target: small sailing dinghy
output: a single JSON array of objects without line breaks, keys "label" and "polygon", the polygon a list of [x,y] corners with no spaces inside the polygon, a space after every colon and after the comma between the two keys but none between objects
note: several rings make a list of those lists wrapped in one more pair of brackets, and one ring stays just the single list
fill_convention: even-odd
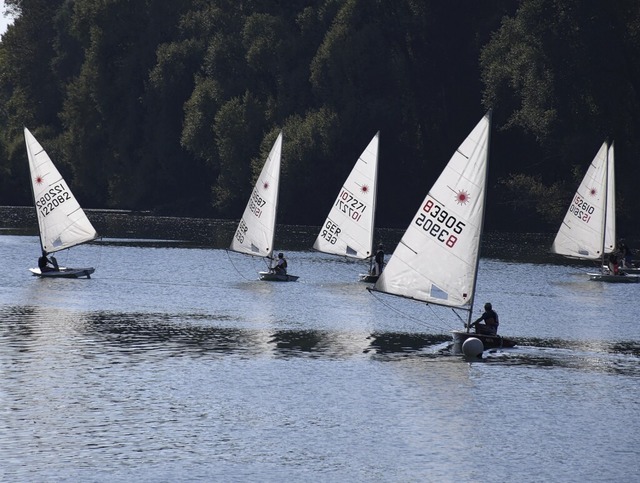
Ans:
[{"label": "small sailing dinghy", "polygon": [[614,153],[614,145],[605,141],[594,158],[574,196],[563,221],[551,247],[551,252],[573,259],[600,261],[601,268],[599,272],[588,273],[590,280],[617,283],[638,283],[638,275],[629,275],[622,272],[614,274],[605,265],[605,256],[615,251],[616,245]]},{"label": "small sailing dinghy", "polygon": [[[372,139],[360,156],[342,187],[331,209],[313,246],[316,250],[326,253],[364,260],[369,258],[373,263],[373,244],[377,179],[379,131]],[[364,282],[373,283],[379,278],[374,272],[372,263],[368,274],[360,274],[359,279]]]},{"label": "small sailing dinghy", "polygon": [[269,260],[269,270],[259,272],[259,280],[272,281],[295,281],[300,277],[283,273],[279,273],[274,264],[273,247],[276,219],[283,134],[280,132],[265,162],[236,231],[230,247],[231,250],[248,255],[263,257]]},{"label": "small sailing dinghy", "polygon": [[468,313],[465,331],[453,331],[454,347],[470,337],[476,337],[482,341],[485,349],[500,347],[513,347],[517,342],[497,335],[486,335],[469,332],[475,295],[485,205],[491,118],[491,110],[480,121],[458,148],[425,198],[377,282],[371,290],[461,310]]},{"label": "small sailing dinghy", "polygon": [[[24,134],[30,170],[32,193],[37,217],[42,256],[44,256],[88,242],[97,238],[97,233],[59,172],[46,152],[29,130],[25,126]],[[59,267],[48,271],[43,271],[39,268],[31,268],[30,271],[36,276],[49,278],[75,278],[84,277],[88,278],[96,270],[92,267],[81,268]]]}]

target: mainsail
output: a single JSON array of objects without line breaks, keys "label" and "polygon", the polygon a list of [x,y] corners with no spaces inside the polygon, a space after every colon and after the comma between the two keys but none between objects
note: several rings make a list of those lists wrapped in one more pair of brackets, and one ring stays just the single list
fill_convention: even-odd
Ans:
[{"label": "mainsail", "polygon": [[342,187],[312,248],[325,253],[345,256],[360,259],[366,259],[372,255],[375,214],[379,136],[378,131],[360,156]]},{"label": "mainsail", "polygon": [[283,134],[280,132],[265,162],[236,231],[230,247],[232,251],[263,257],[271,256],[273,250],[279,183],[282,144]]},{"label": "mainsail", "polygon": [[551,247],[552,252],[567,257],[588,260],[602,259],[603,253],[611,253],[615,248],[615,188],[614,165],[614,146],[604,142],[593,160],[572,200],[561,226]]},{"label": "mainsail", "polygon": [[491,117],[490,111],[480,121],[456,151],[425,198],[373,289],[379,291],[446,306],[471,310],[473,303],[484,212]]},{"label": "mainsail", "polygon": [[41,245],[44,252],[51,253],[78,245],[92,240],[97,237],[97,233],[66,183],[48,155],[29,130],[25,126],[24,133],[28,157],[32,189],[38,222]]}]

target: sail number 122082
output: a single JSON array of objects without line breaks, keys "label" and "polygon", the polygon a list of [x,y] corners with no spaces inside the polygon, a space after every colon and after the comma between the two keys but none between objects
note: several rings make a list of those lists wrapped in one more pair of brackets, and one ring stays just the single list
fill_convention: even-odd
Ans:
[{"label": "sail number 122082", "polygon": [[453,248],[458,240],[458,236],[462,233],[465,226],[464,222],[458,220],[432,199],[427,199],[421,211],[415,220],[415,224],[431,236],[449,248]]},{"label": "sail number 122082", "polygon": [[36,207],[41,213],[43,217],[48,215],[50,213],[57,207],[71,198],[63,183],[58,183],[45,192],[40,198],[35,201]]}]

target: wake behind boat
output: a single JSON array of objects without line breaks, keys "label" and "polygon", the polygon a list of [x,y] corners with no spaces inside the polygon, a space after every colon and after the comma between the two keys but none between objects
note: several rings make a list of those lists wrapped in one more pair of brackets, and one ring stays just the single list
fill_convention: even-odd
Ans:
[{"label": "wake behind boat", "polygon": [[516,341],[498,336],[486,336],[470,332],[472,313],[476,289],[479,255],[485,207],[491,119],[491,112],[487,112],[456,151],[424,200],[372,290],[433,304],[449,307],[467,312],[466,331],[453,331],[454,351],[466,338],[475,337],[482,341],[485,349],[495,347],[513,347]]},{"label": "wake behind boat", "polygon": [[260,280],[269,281],[298,281],[298,276],[288,274],[285,260],[284,267],[274,264],[273,247],[276,219],[283,134],[280,132],[267,158],[250,197],[231,244],[230,249],[243,254],[262,257],[269,261],[269,270],[258,272]]},{"label": "wake behind boat", "polygon": [[38,223],[38,228],[42,254],[38,267],[29,269],[33,274],[41,277],[54,278],[75,278],[84,277],[88,278],[96,270],[92,267],[78,268],[57,267],[57,261],[51,269],[42,260],[48,261],[47,256],[58,251],[70,248],[97,238],[97,233],[66,183],[48,155],[29,130],[25,126],[24,133],[30,171],[32,192]]}]

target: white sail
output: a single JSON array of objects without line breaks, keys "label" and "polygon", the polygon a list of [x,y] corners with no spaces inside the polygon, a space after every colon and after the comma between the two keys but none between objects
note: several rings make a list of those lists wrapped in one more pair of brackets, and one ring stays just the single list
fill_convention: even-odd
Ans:
[{"label": "white sail", "polygon": [[233,251],[263,257],[272,256],[276,218],[282,144],[282,131],[278,136],[265,162],[236,231],[230,247]]},{"label": "white sail", "polygon": [[615,227],[614,158],[613,144],[610,148],[605,141],[598,151],[573,198],[551,248],[552,252],[571,258],[590,260],[602,258],[603,242],[606,254],[611,252],[615,246]]},{"label": "white sail", "polygon": [[373,243],[378,159],[379,131],[360,156],[341,189],[331,210],[313,246],[317,250],[326,253],[345,256],[360,259],[365,259],[371,256]]},{"label": "white sail", "polygon": [[612,142],[608,150],[608,156],[607,163],[608,167],[607,184],[607,202],[604,233],[605,233],[604,244],[604,253],[607,254],[613,252],[616,247],[616,204],[615,185],[614,162],[614,146]]},{"label": "white sail", "polygon": [[97,233],[59,172],[45,151],[28,129],[24,127],[24,133],[30,171],[32,188],[37,217],[42,248],[46,253],[52,253],[64,249],[92,240],[97,237]]},{"label": "white sail", "polygon": [[473,300],[479,255],[485,200],[490,128],[490,113],[487,113],[458,148],[424,200],[376,284],[374,290],[411,298],[431,303],[470,310]]}]

